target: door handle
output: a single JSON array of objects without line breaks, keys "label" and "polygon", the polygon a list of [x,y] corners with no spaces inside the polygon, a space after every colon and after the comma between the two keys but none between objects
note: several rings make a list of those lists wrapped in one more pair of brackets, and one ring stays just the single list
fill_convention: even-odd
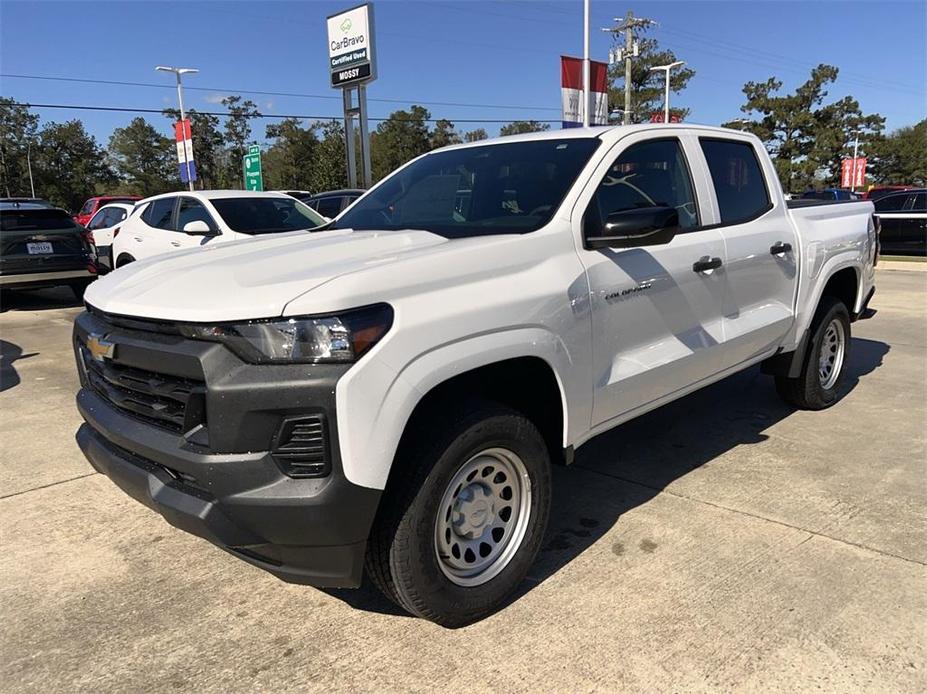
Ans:
[{"label": "door handle", "polygon": [[720,268],[723,264],[721,258],[715,257],[704,256],[693,264],[693,272],[700,273]]},{"label": "door handle", "polygon": [[141,242],[144,240],[140,237],[134,237],[134,240],[137,242]]},{"label": "door handle", "polygon": [[180,247],[181,244],[179,242],[175,241],[171,241],[171,245],[174,247]]},{"label": "door handle", "polygon": [[776,242],[773,246],[770,247],[770,254],[775,255],[782,255],[786,253],[791,252],[792,248],[791,244],[787,243],[780,242]]}]

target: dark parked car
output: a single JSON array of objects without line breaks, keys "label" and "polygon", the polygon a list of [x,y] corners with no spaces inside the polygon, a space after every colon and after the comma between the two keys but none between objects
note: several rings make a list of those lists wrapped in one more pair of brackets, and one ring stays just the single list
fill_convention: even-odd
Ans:
[{"label": "dark parked car", "polygon": [[927,255],[927,189],[922,188],[888,194],[874,201],[875,213],[881,224],[880,238],[882,253],[887,254],[904,254]]},{"label": "dark parked car", "polygon": [[28,209],[51,208],[55,206],[46,200],[38,198],[18,198],[12,197],[10,198],[0,198],[0,209],[4,210],[15,209]]},{"label": "dark parked car", "polygon": [[0,289],[35,288],[66,285],[71,287],[77,298],[81,298],[86,287],[97,275],[94,252],[85,235],[85,230],[73,221],[66,211],[55,208],[27,207],[0,210]]},{"label": "dark parked car", "polygon": [[322,192],[300,199],[305,203],[327,218],[334,218],[367,191],[360,189],[342,189],[337,190]]},{"label": "dark parked car", "polygon": [[896,192],[908,191],[916,188],[916,186],[906,185],[888,185],[871,188],[862,195],[863,199],[867,199],[873,201],[890,194]]}]

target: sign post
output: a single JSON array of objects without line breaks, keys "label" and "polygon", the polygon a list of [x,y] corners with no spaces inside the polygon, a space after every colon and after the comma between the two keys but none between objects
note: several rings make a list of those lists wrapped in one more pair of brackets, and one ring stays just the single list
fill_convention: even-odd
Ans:
[{"label": "sign post", "polygon": [[263,182],[260,147],[257,145],[250,145],[248,154],[243,157],[244,185],[246,190],[259,192],[263,191]]},{"label": "sign post", "polygon": [[376,79],[376,57],[374,43],[374,15],[372,3],[366,3],[327,17],[327,26],[329,65],[332,88],[342,88],[349,187],[357,187],[357,173],[354,130],[354,118],[358,118],[361,154],[363,187],[370,187],[372,183],[369,136],[367,117],[366,85]]}]

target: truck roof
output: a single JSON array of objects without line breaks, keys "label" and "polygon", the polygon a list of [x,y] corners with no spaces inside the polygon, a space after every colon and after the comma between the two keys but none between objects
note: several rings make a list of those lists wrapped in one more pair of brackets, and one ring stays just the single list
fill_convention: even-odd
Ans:
[{"label": "truck roof", "polygon": [[515,142],[553,140],[591,138],[589,137],[601,138],[606,135],[613,134],[627,135],[642,132],[662,130],[687,130],[694,129],[706,131],[713,131],[719,134],[743,136],[752,136],[747,132],[728,128],[692,123],[647,123],[645,124],[598,126],[569,128],[503,136],[453,145],[441,149],[452,149]]}]

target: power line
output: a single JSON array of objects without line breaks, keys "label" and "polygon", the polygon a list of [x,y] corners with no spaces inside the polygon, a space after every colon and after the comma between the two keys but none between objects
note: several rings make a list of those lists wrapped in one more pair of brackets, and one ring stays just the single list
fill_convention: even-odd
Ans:
[{"label": "power line", "polygon": [[[23,103],[22,105],[29,108],[42,109],[62,109],[113,112],[146,113],[152,113],[163,114],[166,109],[100,106],[65,104],[49,104]],[[259,113],[255,114],[243,114],[246,118],[294,119],[340,121],[342,116],[295,114],[276,114]],[[453,123],[481,123],[490,124],[511,122],[512,119],[454,119]],[[382,122],[412,119],[386,117],[372,117],[368,120]],[[196,111],[198,114],[225,117],[229,116],[228,112]],[[542,120],[530,119],[540,123],[561,123],[560,119]],[[421,120],[425,122],[434,123],[444,119],[429,118]]]},{"label": "power line", "polygon": [[[0,77],[35,80],[108,85],[115,86],[129,86],[164,89],[173,89],[173,86],[160,83],[94,79],[39,75],[33,75],[6,73],[0,73]],[[367,98],[371,101],[399,104],[406,104],[415,103],[427,106],[437,106],[509,109],[520,110],[559,111],[559,108],[552,107],[454,102],[432,101],[421,101],[413,99],[385,98]],[[274,96],[324,99],[341,101],[343,97],[334,95],[268,91],[262,90],[188,86],[183,88],[188,91],[222,92],[229,94],[249,94],[265,96]]]}]

